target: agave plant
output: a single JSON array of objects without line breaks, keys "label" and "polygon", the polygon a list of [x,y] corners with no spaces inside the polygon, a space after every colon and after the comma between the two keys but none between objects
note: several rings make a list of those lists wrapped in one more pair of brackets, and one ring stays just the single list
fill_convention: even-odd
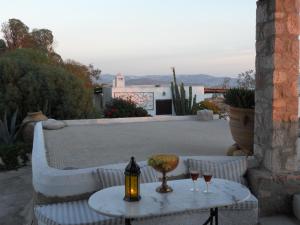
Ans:
[{"label": "agave plant", "polygon": [[21,127],[16,125],[18,112],[16,109],[9,122],[8,119],[6,112],[4,114],[3,120],[0,120],[0,144],[7,144],[5,145],[13,144],[15,143],[21,130]]}]

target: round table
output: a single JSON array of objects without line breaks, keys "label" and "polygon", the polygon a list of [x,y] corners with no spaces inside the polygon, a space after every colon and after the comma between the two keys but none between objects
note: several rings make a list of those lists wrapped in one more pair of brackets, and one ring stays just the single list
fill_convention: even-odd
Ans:
[{"label": "round table", "polygon": [[203,179],[198,180],[197,186],[201,188],[199,192],[191,192],[192,183],[191,179],[186,179],[171,181],[167,183],[173,188],[173,192],[161,194],[156,192],[155,190],[161,183],[151,183],[141,184],[141,200],[137,202],[128,202],[123,200],[124,194],[124,186],[116,186],[104,189],[93,194],[89,199],[88,204],[92,209],[101,214],[114,217],[120,217],[125,219],[125,224],[132,224],[129,222],[133,219],[143,218],[151,216],[158,216],[169,215],[173,213],[182,213],[190,211],[205,209],[210,209],[210,216],[204,224],[213,223],[218,224],[218,208],[220,207],[232,205],[245,201],[250,197],[250,190],[245,186],[235,182],[216,178],[211,180],[210,189],[211,193],[202,193],[206,186]]}]

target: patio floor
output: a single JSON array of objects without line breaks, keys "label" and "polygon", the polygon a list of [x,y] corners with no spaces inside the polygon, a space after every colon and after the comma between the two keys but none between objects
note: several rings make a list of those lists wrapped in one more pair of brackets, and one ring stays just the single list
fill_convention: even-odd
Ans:
[{"label": "patio floor", "polygon": [[152,154],[159,153],[174,153],[180,155],[225,155],[227,148],[234,143],[230,133],[228,121],[222,120],[217,120],[205,122],[201,121],[190,120],[186,121],[177,121],[143,122],[117,124],[93,125],[72,125],[60,130],[51,131],[44,130],[49,165],[58,169],[75,168],[84,168],[108,164],[112,163],[127,162],[132,155],[139,160],[144,160]]}]

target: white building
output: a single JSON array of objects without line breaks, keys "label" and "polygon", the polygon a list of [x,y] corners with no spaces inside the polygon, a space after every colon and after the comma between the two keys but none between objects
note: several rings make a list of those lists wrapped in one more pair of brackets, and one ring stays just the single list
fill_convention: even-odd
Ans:
[{"label": "white building", "polygon": [[[139,106],[147,110],[150,115],[175,115],[172,100],[172,95],[170,86],[150,85],[141,85],[125,86],[125,78],[122,74],[117,74],[115,78],[111,87],[103,87],[103,99],[105,104],[113,98],[131,99],[133,101]],[[198,102],[204,100],[204,86],[192,86],[192,90],[193,96],[196,95],[196,101]],[[188,96],[189,91],[187,86],[185,87],[186,95]]]}]

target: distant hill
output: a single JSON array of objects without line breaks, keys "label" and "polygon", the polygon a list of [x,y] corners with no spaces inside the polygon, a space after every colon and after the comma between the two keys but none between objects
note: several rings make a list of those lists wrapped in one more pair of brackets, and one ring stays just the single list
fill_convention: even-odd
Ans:
[{"label": "distant hill", "polygon": [[[218,87],[222,86],[224,79],[230,77],[217,77],[209,75],[201,74],[197,74],[199,75],[177,75],[177,80],[178,82],[182,82],[186,85],[202,85],[206,87]],[[125,76],[126,85],[169,85],[170,83],[173,79],[172,75],[149,75],[133,76],[127,75],[129,76]],[[111,84],[115,76],[110,74],[105,74],[100,76],[100,80],[98,82],[102,83]],[[237,79],[235,78],[230,78],[229,86],[236,86],[237,84]]]}]

